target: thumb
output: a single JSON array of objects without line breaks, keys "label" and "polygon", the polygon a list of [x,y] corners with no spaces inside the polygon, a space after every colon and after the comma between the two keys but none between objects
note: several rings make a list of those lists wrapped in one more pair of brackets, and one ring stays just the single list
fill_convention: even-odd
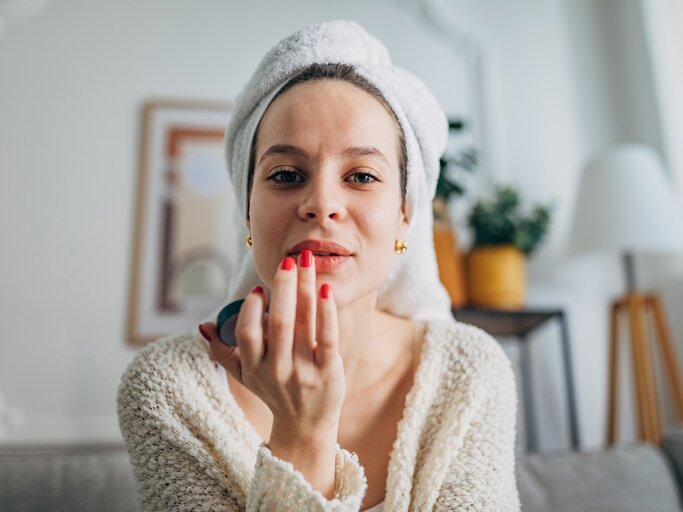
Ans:
[{"label": "thumb", "polygon": [[228,346],[220,339],[218,335],[216,324],[212,322],[208,322],[201,325],[203,333],[208,337],[210,354],[212,359],[218,363],[223,367],[242,385],[242,369],[240,355],[240,348]]}]

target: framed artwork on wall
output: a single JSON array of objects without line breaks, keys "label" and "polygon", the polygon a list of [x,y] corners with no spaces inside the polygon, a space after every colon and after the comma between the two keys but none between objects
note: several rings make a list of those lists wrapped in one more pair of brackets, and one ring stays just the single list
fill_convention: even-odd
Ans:
[{"label": "framed artwork on wall", "polygon": [[237,207],[224,160],[224,130],[231,112],[230,104],[177,100],[152,100],[143,104],[139,156],[139,165],[128,311],[127,338],[133,345],[143,345],[167,334],[191,328],[222,301],[227,293],[228,277],[236,264],[233,249],[239,243],[237,230],[230,226]]}]

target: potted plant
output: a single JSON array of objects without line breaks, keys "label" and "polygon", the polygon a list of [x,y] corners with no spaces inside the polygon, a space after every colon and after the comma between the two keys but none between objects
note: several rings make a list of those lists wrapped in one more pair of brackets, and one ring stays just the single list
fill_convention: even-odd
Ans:
[{"label": "potted plant", "polygon": [[523,306],[525,294],[525,259],[534,252],[547,233],[550,223],[552,206],[537,206],[527,215],[521,212],[520,196],[517,190],[509,186],[497,186],[492,200],[480,200],[475,203],[468,217],[468,225],[473,231],[474,238],[472,247],[466,257],[469,302],[475,306],[508,309],[518,309]]},{"label": "potted plant", "polygon": [[[454,196],[464,195],[464,187],[453,171],[461,171],[472,172],[477,164],[477,151],[472,147],[467,147],[454,156],[443,155],[440,160],[440,172],[437,183],[435,197],[433,201],[434,224],[433,233],[435,251],[440,280],[448,292],[453,307],[461,306],[467,302],[467,288],[465,274],[464,256],[459,249],[456,234],[451,223],[448,211],[448,201]],[[461,129],[460,125],[454,128]]]}]

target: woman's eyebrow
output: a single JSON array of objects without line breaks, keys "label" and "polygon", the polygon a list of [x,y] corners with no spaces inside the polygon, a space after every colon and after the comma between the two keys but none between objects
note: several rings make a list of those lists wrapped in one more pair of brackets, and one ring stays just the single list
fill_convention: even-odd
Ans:
[{"label": "woman's eyebrow", "polygon": [[[284,144],[276,144],[269,147],[262,155],[257,165],[260,165],[263,160],[268,156],[275,154],[289,154],[299,156],[310,159],[310,155],[303,149],[296,146]],[[385,156],[380,150],[374,147],[358,146],[345,148],[340,154],[340,156],[374,156],[380,158],[390,165],[387,158]]]},{"label": "woman's eyebrow", "polygon": [[288,154],[300,156],[307,158],[310,158],[307,152],[301,148],[295,146],[282,144],[276,144],[269,147],[262,155],[257,165],[260,165],[263,160],[267,157],[271,155],[278,154]]},{"label": "woman's eyebrow", "polygon": [[341,156],[375,156],[380,158],[385,161],[386,165],[390,165],[389,161],[382,152],[378,149],[374,147],[361,147],[356,146],[352,147],[348,147],[342,151]]}]

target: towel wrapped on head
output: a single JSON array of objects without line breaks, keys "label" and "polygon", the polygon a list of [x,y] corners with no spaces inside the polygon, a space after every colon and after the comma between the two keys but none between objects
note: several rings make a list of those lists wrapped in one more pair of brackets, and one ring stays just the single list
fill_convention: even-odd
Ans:
[{"label": "towel wrapped on head", "polygon": [[[246,232],[249,159],[254,133],[265,111],[282,86],[304,68],[315,63],[345,63],[353,65],[356,71],[379,89],[396,115],[404,135],[407,153],[407,176],[406,211],[409,221],[406,238],[408,249],[404,254],[394,256],[388,277],[378,291],[377,308],[398,316],[419,320],[452,318],[449,296],[439,279],[433,242],[433,225],[432,202],[440,169],[438,161],[447,146],[448,122],[445,114],[433,95],[419,79],[407,71],[392,64],[387,48],[355,21],[336,20],[307,26],[283,39],[264,56],[253,75],[235,101],[233,112],[225,132],[225,155],[227,167],[236,197],[240,218],[235,220],[236,228]],[[218,311],[231,301],[245,297],[255,285],[262,283],[254,268],[251,250],[241,245],[237,272],[232,275],[226,300],[205,321],[215,321]]]}]

